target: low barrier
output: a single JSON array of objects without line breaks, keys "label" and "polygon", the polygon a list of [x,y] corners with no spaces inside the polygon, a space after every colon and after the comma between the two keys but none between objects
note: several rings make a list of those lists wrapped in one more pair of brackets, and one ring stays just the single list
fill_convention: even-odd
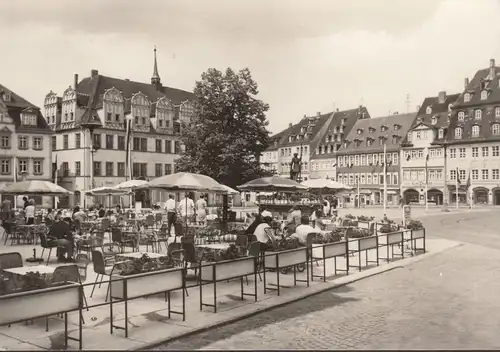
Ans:
[{"label": "low barrier", "polygon": [[[351,239],[347,237],[348,241],[348,250],[349,254],[357,252],[358,254],[358,265],[351,265],[349,262],[349,267],[357,268],[360,272],[362,269],[362,253],[365,252],[365,266],[368,266],[369,263],[376,263],[379,267],[379,249],[378,236],[374,235],[373,236]],[[368,250],[376,249],[376,260],[372,261],[368,260]]]},{"label": "low barrier", "polygon": [[[411,250],[412,255],[419,251],[426,252],[426,232],[425,228],[421,228],[421,229],[412,230],[408,230],[404,231],[404,238],[405,242],[409,245],[409,249]],[[418,241],[420,240],[422,244],[420,248],[417,245],[417,241]]]},{"label": "low barrier", "polygon": [[[266,294],[268,290],[276,290],[279,297],[280,293],[280,285],[279,281],[280,275],[280,269],[294,266],[293,267],[294,279],[294,286],[296,286],[297,282],[306,282],[309,288],[309,258],[308,251],[311,248],[305,247],[277,252],[265,252],[264,255],[264,293]],[[266,275],[267,269],[274,269],[276,272],[276,287],[268,287],[266,283]],[[306,280],[299,280],[296,276],[297,265],[301,264],[305,264],[306,268]]]},{"label": "low barrier", "polygon": [[[326,281],[326,259],[334,258],[334,275],[337,275],[337,271],[345,272],[347,276],[349,273],[349,266],[348,245],[348,241],[342,241],[338,242],[323,244],[313,244],[311,253],[311,281],[316,277],[322,278],[324,283]],[[313,260],[323,260],[323,275],[314,275],[313,270]],[[346,257],[346,269],[337,269],[337,257]]]},{"label": "low barrier", "polygon": [[[82,323],[83,289],[80,284],[72,283],[68,283],[60,286],[10,294],[0,296],[0,326],[13,324],[49,316],[64,314],[64,340],[65,348],[68,348],[68,340],[79,341],[79,350],[82,350],[83,341],[82,330]],[[68,336],[68,312],[79,311],[79,337],[75,338]]]},{"label": "low barrier", "polygon": [[[386,257],[380,258],[385,260],[388,262],[396,256],[404,258],[404,252],[405,252],[404,248],[405,240],[403,231],[397,231],[395,232],[385,233],[381,233],[377,235],[380,246],[386,248]],[[394,254],[394,246],[397,245],[401,248],[401,254]]]},{"label": "low barrier", "polygon": [[[128,338],[128,301],[134,299],[145,297],[161,293],[165,293],[165,299],[168,303],[168,318],[173,314],[182,315],[183,321],[185,321],[185,268],[176,268],[126,276],[122,276],[112,275],[110,283],[110,332],[113,333],[113,329],[125,330],[125,337]],[[118,303],[124,303],[125,315],[125,322],[123,327],[114,324],[113,315],[113,306]],[[182,311],[180,312],[171,310],[171,301],[170,296],[171,292],[177,290],[182,290]],[[112,300],[117,299],[117,301]]]},{"label": "low barrier", "polygon": [[[252,257],[247,257],[217,262],[203,264],[200,268],[199,275],[200,312],[205,305],[213,308],[215,313],[217,313],[217,282],[239,278],[241,286],[241,299],[244,300],[244,296],[253,296],[256,302],[258,293],[257,282],[257,265],[258,257]],[[203,286],[207,284],[213,284],[213,304],[203,303]],[[249,277],[247,276],[254,275],[254,293],[248,293],[244,292],[244,277]]]}]

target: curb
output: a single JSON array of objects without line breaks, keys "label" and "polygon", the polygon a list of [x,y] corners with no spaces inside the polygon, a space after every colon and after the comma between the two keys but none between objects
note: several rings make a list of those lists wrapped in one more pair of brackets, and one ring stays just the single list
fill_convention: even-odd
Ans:
[{"label": "curb", "polygon": [[[244,313],[230,318],[224,321],[219,321],[209,325],[191,330],[168,338],[145,344],[139,347],[131,349],[131,351],[150,350],[160,345],[168,343],[216,328],[220,327],[266,312],[325,292],[334,289],[348,285],[364,279],[372,277],[398,269],[402,269],[406,266],[416,263],[422,260],[461,246],[465,243],[454,241],[455,243],[450,247],[432,252],[428,252],[416,256],[405,258],[400,261],[389,263],[385,268],[372,273],[364,272],[368,275],[359,275],[359,277],[354,277],[355,274],[351,275],[352,279],[348,279],[344,282],[336,283],[331,281],[331,286],[321,288],[316,291],[309,291],[300,296],[289,299],[271,306],[266,306],[249,313]],[[341,277],[349,278],[349,275]]]}]

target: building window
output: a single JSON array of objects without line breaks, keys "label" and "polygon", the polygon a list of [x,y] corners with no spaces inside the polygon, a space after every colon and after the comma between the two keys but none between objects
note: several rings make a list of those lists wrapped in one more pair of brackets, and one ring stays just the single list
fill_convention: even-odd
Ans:
[{"label": "building window", "polygon": [[459,170],[459,179],[461,180],[465,180],[466,174],[466,170]]},{"label": "building window", "polygon": [[469,102],[471,97],[470,93],[465,93],[464,98],[464,102]]},{"label": "building window", "polygon": [[120,114],[115,114],[115,121],[119,122],[120,120]]},{"label": "building window", "polygon": [[28,149],[28,137],[24,136],[19,136],[18,139],[18,148],[24,150]]},{"label": "building window", "polygon": [[106,119],[107,121],[111,121],[112,119],[112,113],[110,112],[107,113],[107,118]]},{"label": "building window", "polygon": [[492,156],[497,157],[499,156],[500,149],[499,146],[492,146]]},{"label": "building window", "polygon": [[462,137],[462,128],[458,127],[456,128],[455,129],[455,139],[461,139]]},{"label": "building window", "polygon": [[477,169],[473,169],[472,171],[471,169],[471,173],[472,175],[471,176],[472,180],[478,180],[479,178],[478,170]]},{"label": "building window", "polygon": [[133,140],[133,151],[139,151],[141,146],[141,139],[137,137],[134,137]]},{"label": "building window", "polygon": [[113,176],[114,174],[114,163],[112,162],[106,162],[106,176]]},{"label": "building window", "polygon": [[52,136],[51,139],[51,143],[52,149],[53,151],[57,149],[57,140],[56,136]]},{"label": "building window", "polygon": [[139,118],[140,117],[136,116],[134,118],[134,122],[137,126],[139,123]]},{"label": "building window", "polygon": [[141,151],[146,152],[148,150],[147,147],[147,138],[142,138],[140,139],[141,145],[141,149],[140,149]]},{"label": "building window", "polygon": [[181,150],[180,151],[181,147],[180,149],[180,143],[179,141],[175,141],[174,144],[174,153],[176,154],[180,154]]},{"label": "building window", "polygon": [[398,175],[397,173],[393,173],[393,178],[392,176],[393,182],[393,184],[396,185],[398,184]]},{"label": "building window", "polygon": [[438,137],[439,139],[443,139],[444,137],[444,131],[441,127],[441,129],[439,129],[438,133]]},{"label": "building window", "polygon": [[162,175],[162,170],[163,172],[162,168],[163,170],[162,164],[157,164],[159,163],[155,164],[155,177],[161,177]]},{"label": "building window", "polygon": [[80,133],[76,133],[75,136],[75,148],[77,149],[81,148],[81,135]]},{"label": "building window", "polygon": [[144,117],[142,117],[142,124],[145,125],[146,125],[146,118]]},{"label": "building window", "polygon": [[450,149],[450,158],[456,158],[456,150],[457,149],[454,148]]},{"label": "building window", "polygon": [[133,177],[147,177],[147,164],[145,163],[133,163],[132,168]]},{"label": "building window", "polygon": [[495,110],[495,116],[496,118],[500,118],[500,107],[496,107]]},{"label": "building window", "polygon": [[488,157],[489,155],[489,148],[487,147],[482,147],[482,156],[484,157]]},{"label": "building window", "polygon": [[156,151],[157,153],[161,153],[162,151],[162,140],[158,139],[156,139],[155,143],[156,147]]},{"label": "building window", "polygon": [[69,176],[69,167],[68,162],[64,162],[61,164],[63,177],[65,177]]},{"label": "building window", "polygon": [[11,147],[10,144],[10,136],[6,135],[2,135],[0,140],[1,144],[1,148],[5,149],[9,149]]},{"label": "building window", "polygon": [[432,117],[431,122],[432,125],[436,125],[437,123],[437,119],[434,115],[434,117]]},{"label": "building window", "polygon": [[75,164],[75,176],[81,176],[81,163],[80,161],[76,161]]},{"label": "building window", "polygon": [[460,121],[464,121],[465,117],[465,113],[464,111],[460,111],[459,113],[458,111],[458,120]]},{"label": "building window", "polygon": [[421,132],[416,132],[416,138],[417,140],[421,140]]},{"label": "building window", "polygon": [[492,134],[495,135],[500,135],[500,124],[493,124],[492,127]]},{"label": "building window", "polygon": [[43,173],[43,159],[34,159],[33,162],[33,174],[36,175],[42,175]]},{"label": "building window", "polygon": [[475,118],[476,120],[480,120],[482,117],[482,110],[478,109],[476,109],[475,112]]},{"label": "building window", "polygon": [[21,174],[26,174],[29,172],[28,163],[28,159],[19,159],[18,164],[18,173]]},{"label": "building window", "polygon": [[486,169],[482,169],[482,180],[488,180],[489,176],[489,172],[488,171],[490,170]]},{"label": "building window", "polygon": [[108,135],[110,134],[106,135],[106,149],[113,149],[114,145],[114,135]]},{"label": "building window", "polygon": [[63,149],[68,149],[68,135],[63,135]]},{"label": "building window", "polygon": [[459,148],[459,157],[462,158],[466,158],[466,148]]},{"label": "building window", "polygon": [[33,149],[37,150],[41,150],[43,149],[42,138],[43,137],[33,137]]},{"label": "building window", "polygon": [[2,175],[10,175],[11,173],[11,159],[0,159],[0,171]]},{"label": "building window", "polygon": [[117,165],[117,175],[121,177],[124,177],[125,175],[125,163],[123,162],[118,162]]},{"label": "building window", "polygon": [[474,125],[473,127],[472,125],[472,137],[479,137],[480,127],[478,125]]},{"label": "building window", "polygon": [[486,100],[488,96],[488,92],[485,90],[484,89],[481,93],[481,100]]},{"label": "building window", "polygon": [[118,150],[123,150],[127,149],[125,147],[125,137],[123,136],[118,136]]},{"label": "building window", "polygon": [[101,134],[94,134],[93,137],[93,144],[94,148],[99,149],[101,149]]},{"label": "building window", "polygon": [[478,156],[478,150],[479,148],[477,147],[473,147],[472,150],[472,156],[473,158],[477,158]]},{"label": "building window", "polygon": [[500,169],[492,169],[492,179],[495,180],[499,180],[499,175],[500,177],[499,170]]},{"label": "building window", "polygon": [[430,106],[429,105],[426,109],[426,114],[431,114],[432,112],[432,107]]},{"label": "building window", "polygon": [[101,162],[97,161],[95,161],[94,160],[93,165],[94,176],[101,176]]}]

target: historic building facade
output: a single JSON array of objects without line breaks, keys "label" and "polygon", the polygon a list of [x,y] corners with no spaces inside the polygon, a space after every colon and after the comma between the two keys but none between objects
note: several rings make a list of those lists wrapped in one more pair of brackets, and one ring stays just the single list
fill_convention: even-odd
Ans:
[{"label": "historic building facade", "polygon": [[425,204],[425,193],[427,188],[427,197],[429,204],[442,205],[446,195],[445,181],[445,162],[443,142],[447,136],[452,104],[457,100],[459,94],[448,95],[443,91],[436,97],[426,97],[419,109],[416,120],[410,129],[401,148],[400,162],[401,166],[401,189],[405,204]]},{"label": "historic building facade", "polygon": [[[52,131],[48,126],[41,113],[40,109],[6,87],[0,84],[0,188],[13,182],[24,180],[42,180],[51,181],[52,173],[51,148],[51,141]],[[37,205],[52,207],[52,197],[29,197],[34,199]],[[16,199],[17,207],[22,207],[21,196]],[[14,204],[14,197],[5,195],[1,198],[9,198]]]},{"label": "historic building facade", "polygon": [[327,129],[319,138],[319,142],[316,148],[312,152],[311,161],[310,178],[325,178],[336,179],[337,152],[341,147],[344,140],[358,120],[371,118],[365,106],[360,106],[359,108],[348,110],[334,112]]},{"label": "historic building facade", "polygon": [[[459,202],[466,202],[469,198],[475,203],[500,205],[500,68],[495,65],[495,60],[491,58],[489,67],[476,72],[472,80],[465,79],[464,89],[451,109],[451,116],[449,130],[445,140],[446,155],[447,185],[449,192],[449,202],[454,203],[456,199],[456,183],[458,177],[459,183]],[[471,187],[466,187],[469,183]]]},{"label": "historic building facade", "polygon": [[[94,199],[84,197],[85,191],[102,186],[113,186],[131,177],[136,178],[148,179],[175,172],[175,160],[182,148],[180,140],[181,122],[189,120],[193,116],[195,109],[192,93],[162,85],[158,72],[155,49],[153,73],[150,84],[100,75],[97,70],[92,70],[90,76],[79,81],[76,73],[72,85],[67,88],[61,98],[51,91],[45,96],[45,121],[55,133],[51,141],[53,159],[56,164],[57,180],[62,186],[74,192],[73,196],[60,201],[69,205],[91,205]],[[136,193],[136,201],[142,201],[145,207],[165,200],[166,193],[158,191]],[[127,126],[130,122],[130,133],[127,139]],[[128,197],[124,197],[125,205],[128,205]],[[98,202],[106,201],[98,198]],[[118,202],[116,197],[112,203]]]},{"label": "historic building facade", "polygon": [[[400,146],[407,134],[410,127],[415,122],[416,112],[406,114],[395,114],[390,116],[358,120],[342,144],[336,155],[337,180],[353,188],[349,195],[343,199],[341,203],[362,204],[383,204],[384,177],[387,183],[387,205],[398,205],[400,193]],[[384,175],[384,163],[386,167],[386,175]],[[384,160],[384,144],[386,152]]]}]

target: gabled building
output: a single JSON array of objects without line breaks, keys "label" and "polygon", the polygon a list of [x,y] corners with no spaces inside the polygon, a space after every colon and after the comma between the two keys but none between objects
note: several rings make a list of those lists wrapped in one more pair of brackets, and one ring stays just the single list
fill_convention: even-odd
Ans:
[{"label": "gabled building", "polygon": [[[398,204],[400,192],[400,165],[399,160],[400,146],[407,134],[410,126],[414,123],[417,113],[396,114],[389,116],[358,120],[342,144],[341,148],[337,152],[337,181],[353,187],[351,194],[343,199],[342,203],[363,204],[383,204],[384,176],[387,182],[387,204]],[[387,175],[384,174],[384,165],[387,161]],[[384,161],[384,143],[386,147],[386,161]],[[360,196],[358,201],[357,192],[359,184]]]},{"label": "gabled building", "polygon": [[474,203],[480,203],[500,205],[500,68],[495,65],[495,60],[491,58],[489,68],[478,70],[470,82],[468,78],[465,79],[464,90],[452,107],[449,129],[445,142],[447,162],[446,171],[450,202],[456,202],[456,183],[457,177],[463,187],[459,187],[459,197],[461,202],[467,202],[467,196],[465,186],[470,174],[470,195]]},{"label": "gabled building", "polygon": [[344,140],[358,120],[369,119],[370,116],[365,106],[359,106],[359,108],[342,111],[337,110],[333,115],[327,128],[319,137],[319,141],[317,146],[312,152],[311,161],[310,178],[327,178],[336,179],[336,153],[340,148]]},{"label": "gabled building", "polygon": [[[0,188],[16,181],[27,180],[41,180],[50,181],[52,173],[51,148],[51,141],[52,131],[48,126],[39,108],[6,87],[0,84],[0,148],[1,152],[0,161]],[[36,197],[32,197],[38,206],[52,207],[52,197]],[[3,194],[2,198],[9,198],[14,205],[14,197]],[[17,200],[17,205],[22,207],[21,196]]]},{"label": "gabled building", "polygon": [[[181,124],[183,120],[188,121],[193,115],[195,110],[193,93],[182,90],[168,87],[162,84],[158,71],[155,48],[153,71],[150,83],[139,82],[102,75],[96,70],[91,70],[90,76],[80,81],[75,73],[73,84],[66,89],[61,97],[51,91],[45,96],[45,114],[46,122],[56,134],[52,138],[53,159],[58,162],[56,166],[59,184],[75,193],[73,197],[61,200],[62,205],[92,204],[92,198],[85,200],[84,192],[93,188],[103,186],[112,186],[126,180],[127,176],[134,178],[148,179],[175,172],[175,161],[182,147],[180,142]],[[136,201],[142,201],[144,208],[165,200],[165,194],[158,191],[136,193]],[[131,134],[128,142],[126,138],[127,120],[131,125]],[[97,197],[97,202],[104,203],[106,199]],[[131,151],[130,156],[126,153],[129,145]]]},{"label": "gabled building", "polygon": [[410,129],[401,147],[401,190],[406,204],[414,203],[425,204],[425,191],[427,187],[427,195],[429,204],[443,204],[445,191],[445,173],[444,168],[445,164],[444,149],[442,145],[447,135],[449,126],[452,106],[458,98],[459,94],[448,95],[443,90],[435,97],[429,97],[425,98],[418,111],[416,120]]}]

